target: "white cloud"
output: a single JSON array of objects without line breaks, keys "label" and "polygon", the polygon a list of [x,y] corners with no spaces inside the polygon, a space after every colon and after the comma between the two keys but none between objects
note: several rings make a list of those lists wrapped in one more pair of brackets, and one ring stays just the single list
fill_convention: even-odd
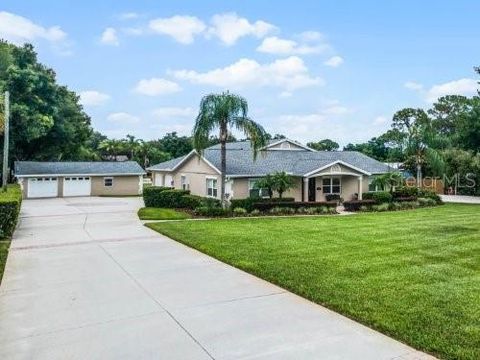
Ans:
[{"label": "white cloud", "polygon": [[324,35],[319,32],[315,31],[304,31],[306,32],[302,32],[299,36],[303,41],[307,42],[311,41],[315,41],[324,40]]},{"label": "white cloud", "polygon": [[64,43],[67,39],[67,33],[62,30],[59,26],[54,26],[47,28],[37,24],[26,18],[9,12],[1,11],[0,14],[0,37],[15,44],[22,44],[25,42],[33,42],[37,40],[44,40],[57,45]]},{"label": "white cloud", "polygon": [[309,73],[308,69],[301,58],[292,56],[285,59],[275,60],[273,63],[261,64],[254,60],[246,58],[243,58],[228,66],[201,73],[191,70],[180,70],[169,72],[176,78],[182,80],[186,80],[196,84],[203,84],[216,86],[226,88],[233,88],[238,89],[250,86],[274,86],[282,88],[287,91],[291,92],[296,89],[317,85],[324,85],[324,80],[318,77],[312,77]]},{"label": "white cloud", "polygon": [[187,107],[183,108],[179,107],[161,107],[163,108],[158,108],[153,111],[152,113],[155,117],[159,119],[163,119],[167,120],[173,118],[190,118],[195,116],[196,114],[195,110],[193,108]]},{"label": "white cloud", "polygon": [[333,56],[324,62],[324,65],[332,67],[337,67],[343,64],[344,60],[342,57],[338,56]]},{"label": "white cloud", "polygon": [[181,91],[181,87],[176,83],[172,81],[160,78],[153,78],[149,79],[143,79],[138,82],[134,89],[135,92],[145,95],[152,96],[164,95],[173,93]]},{"label": "white cloud", "polygon": [[134,12],[126,12],[121,14],[117,17],[121,20],[128,20],[137,19],[140,15],[138,13]]},{"label": "white cloud", "polygon": [[104,93],[94,90],[86,90],[88,91],[84,91],[80,92],[80,101],[82,105],[87,106],[98,106],[103,104],[111,98],[108,94]]},{"label": "white cloud", "polygon": [[101,36],[100,42],[103,44],[107,45],[118,46],[119,44],[118,35],[117,37],[117,32],[114,28],[110,27],[109,27],[104,30],[104,31]]},{"label": "white cloud", "polygon": [[373,120],[373,124],[376,125],[382,125],[387,123],[388,121],[388,119],[384,116],[378,116]]},{"label": "white cloud", "polygon": [[477,80],[473,79],[465,78],[455,80],[448,82],[434,85],[427,89],[421,84],[416,82],[410,81],[405,83],[404,86],[408,89],[418,92],[424,99],[427,103],[431,103],[435,102],[439,98],[448,95],[457,95],[472,96],[477,94],[479,87]]},{"label": "white cloud", "polygon": [[432,86],[426,93],[426,101],[430,102],[434,102],[440,97],[448,95],[458,95],[471,96],[476,94],[479,87],[477,81],[473,79],[464,78],[462,79],[456,80]]},{"label": "white cloud", "polygon": [[125,112],[118,112],[116,113],[112,113],[107,116],[107,121],[118,124],[125,124],[123,125],[131,124],[135,124],[139,122],[140,118],[138,117]]},{"label": "white cloud", "polygon": [[418,91],[423,90],[423,85],[419,83],[412,81],[407,81],[404,85],[405,88],[412,90]]},{"label": "white cloud", "polygon": [[266,53],[282,55],[302,54],[305,55],[305,54],[320,53],[326,49],[326,45],[322,44],[314,45],[300,44],[293,40],[284,39],[273,36],[264,39],[261,44],[257,47],[257,51]]},{"label": "white cloud", "polygon": [[153,31],[159,34],[167,35],[173,38],[177,41],[183,44],[189,44],[193,42],[195,36],[202,33],[206,29],[206,25],[201,20],[196,17],[190,16],[182,16],[178,15],[168,18],[160,18],[154,19],[149,22],[149,28]]},{"label": "white cloud", "polygon": [[223,14],[217,14],[212,17],[211,22],[211,26],[208,30],[208,35],[218,37],[226,46],[234,45],[239,38],[247,36],[254,36],[260,39],[276,29],[275,26],[267,22],[261,20],[251,23],[248,19],[240,17],[235,13],[225,13]]}]

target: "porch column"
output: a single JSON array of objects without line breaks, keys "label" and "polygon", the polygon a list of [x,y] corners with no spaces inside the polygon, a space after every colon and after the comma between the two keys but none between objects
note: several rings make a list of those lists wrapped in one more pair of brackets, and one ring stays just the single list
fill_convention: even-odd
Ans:
[{"label": "porch column", "polygon": [[166,177],[165,173],[161,173],[161,186],[166,186],[165,181],[165,175]]},{"label": "porch column", "polygon": [[308,201],[308,192],[309,178],[305,177],[303,180],[303,201],[306,202]]},{"label": "porch column", "polygon": [[363,181],[363,177],[362,175],[358,177],[358,200],[362,200]]}]

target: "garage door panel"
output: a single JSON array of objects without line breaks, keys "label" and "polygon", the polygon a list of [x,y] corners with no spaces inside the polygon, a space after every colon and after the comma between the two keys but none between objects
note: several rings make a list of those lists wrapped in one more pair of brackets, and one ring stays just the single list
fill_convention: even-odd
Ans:
[{"label": "garage door panel", "polygon": [[85,177],[79,176],[81,177],[65,177],[63,183],[63,196],[67,197],[68,196],[91,196],[91,177]]},{"label": "garage door panel", "polygon": [[35,198],[58,197],[58,179],[55,177],[41,177],[37,178],[28,178],[28,192],[27,196],[30,198]]}]

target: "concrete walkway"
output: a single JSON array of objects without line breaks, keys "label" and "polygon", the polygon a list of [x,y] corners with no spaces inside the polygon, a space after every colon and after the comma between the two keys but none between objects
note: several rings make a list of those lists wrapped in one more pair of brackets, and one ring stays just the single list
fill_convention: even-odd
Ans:
[{"label": "concrete walkway", "polygon": [[359,324],[160,235],[142,226],[135,213],[142,200],[135,198],[71,198],[25,201],[22,207],[21,221],[12,244],[0,293],[0,359],[270,359],[426,359],[430,357]]},{"label": "concrete walkway", "polygon": [[450,203],[455,203],[476,204],[480,204],[480,198],[479,196],[475,196],[455,195],[440,195],[442,201]]}]

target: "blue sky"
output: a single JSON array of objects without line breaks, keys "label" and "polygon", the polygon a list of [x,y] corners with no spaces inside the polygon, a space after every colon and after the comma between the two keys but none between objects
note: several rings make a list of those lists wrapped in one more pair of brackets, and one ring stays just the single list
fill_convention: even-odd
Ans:
[{"label": "blue sky", "polygon": [[113,137],[122,137],[128,133],[144,139],[158,138],[171,131],[189,135],[202,95],[227,89],[245,96],[250,104],[250,115],[272,133],[280,133],[303,142],[330,138],[342,144],[364,141],[387,130],[394,112],[404,107],[427,107],[438,96],[453,93],[473,95],[477,87],[473,66],[480,65],[478,14],[480,3],[473,1],[342,1],[218,1],[39,1],[3,0],[0,6],[0,36],[15,43],[32,42],[36,47],[41,61],[56,70],[59,82],[82,95],[82,101],[95,129]]}]

